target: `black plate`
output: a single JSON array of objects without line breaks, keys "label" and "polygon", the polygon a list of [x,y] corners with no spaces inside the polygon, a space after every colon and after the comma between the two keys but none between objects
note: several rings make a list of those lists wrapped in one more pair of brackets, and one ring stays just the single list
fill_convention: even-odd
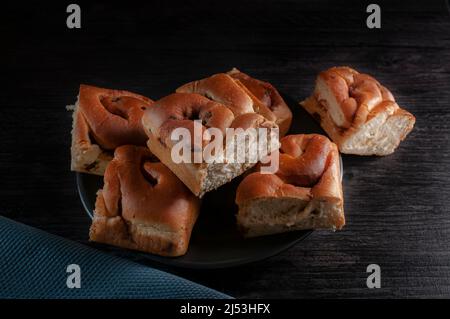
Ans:
[{"label": "black plate", "polygon": [[[307,237],[313,231],[297,231],[255,238],[245,239],[241,237],[236,227],[235,215],[238,207],[234,204],[235,191],[242,177],[240,177],[218,189],[205,195],[202,204],[200,216],[194,228],[187,254],[180,257],[164,257],[136,252],[136,253],[158,262],[168,265],[186,268],[205,269],[223,268],[241,265],[265,259],[275,255],[289,248]],[[77,185],[81,200],[87,212],[92,217],[95,204],[96,193],[103,185],[103,177],[80,173],[77,173]],[[292,111],[294,118],[289,134],[308,133],[317,133],[324,134],[323,130],[313,120],[294,100],[284,97]]]}]

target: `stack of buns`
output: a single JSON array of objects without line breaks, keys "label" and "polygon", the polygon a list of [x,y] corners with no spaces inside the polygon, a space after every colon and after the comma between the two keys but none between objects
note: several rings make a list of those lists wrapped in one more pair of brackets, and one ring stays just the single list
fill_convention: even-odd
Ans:
[{"label": "stack of buns", "polygon": [[[238,162],[220,162],[210,163],[203,161],[199,163],[177,163],[173,161],[172,154],[173,143],[172,138],[172,132],[177,128],[186,128],[193,136],[198,133],[194,131],[194,120],[201,120],[201,133],[210,128],[217,128],[225,137],[227,128],[238,129],[259,128],[276,129],[278,125],[250,109],[244,112],[237,109],[238,104],[234,104],[235,108],[233,109],[195,93],[174,93],[159,100],[153,104],[143,116],[142,121],[149,138],[147,143],[150,150],[183,181],[190,190],[197,196],[202,197],[206,193],[219,187],[241,174],[256,164],[255,162],[246,161],[242,163]],[[200,139],[201,147],[198,151],[200,153],[205,146],[210,142],[201,135]],[[243,150],[246,155],[250,152],[250,144]],[[268,151],[276,151],[278,144]],[[197,150],[191,150],[192,154]]]},{"label": "stack of buns", "polygon": [[[81,84],[77,104],[73,107],[72,160],[71,167],[74,171],[104,176],[104,187],[98,191],[93,220],[90,230],[90,240],[165,256],[179,256],[186,253],[194,226],[200,211],[201,198],[240,175],[244,176],[236,191],[237,226],[246,238],[302,229],[341,229],[345,224],[339,152],[363,155],[386,155],[392,153],[413,127],[415,119],[412,115],[398,106],[390,92],[373,78],[347,67],[335,67],[319,74],[313,95],[300,104],[320,123],[331,139],[319,134],[287,135],[292,121],[291,111],[279,93],[271,84],[254,78],[236,69],[182,85],[174,93],[155,101],[141,95],[125,91],[104,89]],[[178,162],[173,159],[174,143],[173,134],[178,127],[196,135],[196,124],[201,122],[199,142],[202,148],[213,142],[202,134],[210,128],[225,134],[229,128],[237,129],[262,128],[280,133],[268,143],[266,152],[257,155],[256,161],[232,162]],[[269,174],[263,169],[275,159],[279,168]],[[188,155],[192,159],[198,151],[195,142]],[[242,151],[247,154],[251,151],[246,143]]]}]

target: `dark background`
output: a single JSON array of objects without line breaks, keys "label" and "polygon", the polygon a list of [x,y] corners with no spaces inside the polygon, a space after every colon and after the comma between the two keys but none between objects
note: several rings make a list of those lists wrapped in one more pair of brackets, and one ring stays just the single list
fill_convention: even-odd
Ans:
[{"label": "dark background", "polygon": [[[315,231],[311,236],[288,251],[262,262],[234,269],[210,271],[192,271],[169,268],[143,260],[138,261],[175,273],[237,297],[301,298],[306,297],[450,297],[450,103],[450,18],[444,1],[377,2],[382,8],[382,29],[370,30],[365,26],[367,2],[345,1],[250,1],[246,2],[188,1],[173,2],[167,1],[80,3],[82,11],[82,30],[66,28],[66,3],[52,4],[43,1],[2,5],[0,9],[0,61],[1,71],[0,118],[0,214],[58,235],[87,244],[89,219],[83,209],[76,190],[75,174],[70,171],[70,140],[71,116],[64,106],[75,102],[79,83],[131,90],[157,100],[185,82],[236,67],[254,76],[271,82],[293,101],[300,101],[311,92],[316,72],[335,65],[348,65],[373,75],[391,89],[399,104],[417,116],[416,127],[395,154],[383,158],[344,156],[344,188],[347,225],[342,232]],[[366,289],[366,266],[372,263],[380,264],[382,273],[382,289]],[[135,255],[119,249],[107,249],[112,253],[134,259]]]}]

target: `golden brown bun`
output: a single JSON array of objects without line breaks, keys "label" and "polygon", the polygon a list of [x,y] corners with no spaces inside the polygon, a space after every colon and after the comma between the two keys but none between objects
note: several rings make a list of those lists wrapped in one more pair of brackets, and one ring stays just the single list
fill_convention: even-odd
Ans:
[{"label": "golden brown bun", "polygon": [[107,165],[112,158],[112,154],[110,152],[103,150],[91,139],[89,127],[83,115],[76,104],[73,108],[72,140],[71,151],[71,170],[74,171],[88,173],[102,176],[103,175]]},{"label": "golden brown bun", "polygon": [[117,146],[129,144],[145,146],[147,139],[142,127],[141,118],[146,107],[152,104],[152,100],[137,94],[125,91],[104,89],[86,85],[81,85],[78,100],[74,108],[71,152],[73,157],[71,167],[73,171],[85,172],[99,175],[103,175],[107,164],[112,159],[112,152]]},{"label": "golden brown bun", "polygon": [[236,116],[248,113],[256,113],[261,115],[271,122],[276,122],[277,118],[273,111],[257,98],[242,82],[228,74],[223,73],[219,73],[206,78],[188,83],[178,88],[175,92],[182,93],[194,93],[199,94],[228,107],[233,113]]},{"label": "golden brown bun", "polygon": [[280,134],[280,138],[286,135],[290,127],[292,120],[292,113],[291,111],[275,87],[269,83],[251,77],[235,68],[226,73],[234,79],[240,81],[257,100],[271,111],[272,111],[276,118],[275,122],[279,126]]},{"label": "golden brown bun", "polygon": [[369,75],[360,73],[348,67],[334,67],[318,74],[314,94],[300,104],[321,124],[321,125],[330,137],[338,146],[341,152],[350,154],[367,155],[387,155],[393,153],[400,143],[413,128],[416,119],[413,115],[399,107],[390,91]]},{"label": "golden brown bun", "polygon": [[238,225],[243,231],[245,236],[250,237],[278,233],[292,230],[325,228],[330,229],[340,229],[345,225],[339,155],[336,145],[323,136],[316,134],[303,135],[303,134],[287,136],[281,139],[281,144],[279,162],[279,170],[274,174],[253,173],[245,177],[238,187],[236,195],[236,204],[240,207],[237,217]]},{"label": "golden brown bun", "polygon": [[[277,129],[276,124],[253,112],[240,112],[233,110],[227,106],[211,100],[201,95],[192,93],[174,93],[157,101],[147,109],[142,119],[143,125],[149,138],[148,143],[150,150],[184,182],[195,195],[201,197],[207,192],[220,187],[256,164],[251,162],[239,163],[206,163],[202,157],[202,163],[174,163],[171,157],[171,150],[174,144],[171,140],[171,132],[177,128],[186,128],[191,132],[191,136],[194,141],[194,120],[201,120],[203,133],[207,128],[218,128],[223,134],[227,128],[258,128]],[[191,156],[193,160],[194,153],[209,142],[200,136],[201,145],[196,145],[192,142],[193,147]],[[278,147],[278,142],[269,145],[274,147]]]},{"label": "golden brown bun", "polygon": [[90,230],[90,240],[165,256],[179,256],[186,253],[188,246],[192,229],[198,216],[200,202],[169,169],[155,158],[148,149],[144,147],[125,145],[117,148],[113,159],[107,167],[104,178],[104,188],[98,192],[96,201],[94,218]]}]

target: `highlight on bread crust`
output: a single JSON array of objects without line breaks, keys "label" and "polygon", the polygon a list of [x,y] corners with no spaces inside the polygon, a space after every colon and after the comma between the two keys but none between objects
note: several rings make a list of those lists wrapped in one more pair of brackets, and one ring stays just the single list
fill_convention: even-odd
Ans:
[{"label": "highlight on bread crust", "polygon": [[263,174],[259,172],[252,173],[245,177],[238,187],[236,195],[236,203],[239,207],[237,218],[238,225],[245,237],[251,237],[304,229],[340,229],[345,225],[339,154],[337,146],[324,136],[316,134],[284,136],[281,140],[281,146],[279,152],[279,170],[274,174]]},{"label": "highlight on bread crust", "polygon": [[269,83],[253,78],[237,69],[235,68],[226,73],[239,82],[250,92],[257,104],[261,104],[270,110],[275,116],[275,123],[279,126],[280,138],[286,135],[291,125],[292,119],[292,113],[288,106],[283,99],[275,87]]},{"label": "highlight on bread crust", "polygon": [[321,125],[330,137],[338,146],[342,153],[362,155],[387,155],[393,153],[400,143],[412,129],[415,123],[415,117],[410,113],[399,107],[390,91],[369,75],[360,73],[348,67],[334,67],[318,74],[313,95],[300,103]]},{"label": "highlight on bread crust", "polygon": [[145,146],[147,138],[142,126],[141,119],[145,109],[152,104],[152,100],[140,95],[131,92],[120,90],[111,90],[81,84],[78,99],[73,109],[73,121],[71,155],[71,169],[75,171],[103,175],[107,164],[112,158],[112,152],[116,147],[128,144]]},{"label": "highlight on bread crust", "polygon": [[90,240],[122,247],[165,256],[179,256],[185,254],[187,250],[192,230],[199,213],[200,202],[170,170],[164,165],[145,147],[127,145],[116,148],[113,160],[108,164],[104,177],[104,186],[97,194],[94,217],[90,230]]},{"label": "highlight on bread crust", "polygon": [[[266,129],[269,135],[271,130],[278,130],[277,125],[261,115],[253,112],[248,95],[242,94],[242,90],[235,90],[233,86],[216,91],[222,98],[211,99],[195,93],[174,93],[155,102],[145,113],[142,119],[145,130],[149,138],[148,146],[152,152],[182,180],[195,195],[201,197],[206,193],[223,185],[255,165],[262,158],[258,157],[255,161],[232,162],[234,161],[212,162],[205,161],[203,156],[199,162],[190,162],[176,163],[172,157],[172,149],[175,145],[171,138],[175,129],[183,128],[189,131],[193,147],[189,149],[193,157],[212,141],[205,139],[203,133],[213,128],[219,130],[222,136],[226,136],[229,128],[246,130],[250,128],[258,129],[262,128]],[[279,148],[278,137],[275,141],[270,141],[267,146],[269,152]],[[250,158],[252,147],[244,143],[243,151],[245,158]],[[202,84],[205,95],[211,97],[211,93],[206,85]],[[214,82],[218,81],[218,85],[224,85],[219,81],[222,76],[211,79]],[[202,126],[200,132],[195,131],[195,124]],[[222,75],[227,79],[231,79],[228,75]],[[231,80],[232,86],[236,83]],[[200,144],[196,143],[199,138]],[[227,104],[222,104],[218,100]]]}]

